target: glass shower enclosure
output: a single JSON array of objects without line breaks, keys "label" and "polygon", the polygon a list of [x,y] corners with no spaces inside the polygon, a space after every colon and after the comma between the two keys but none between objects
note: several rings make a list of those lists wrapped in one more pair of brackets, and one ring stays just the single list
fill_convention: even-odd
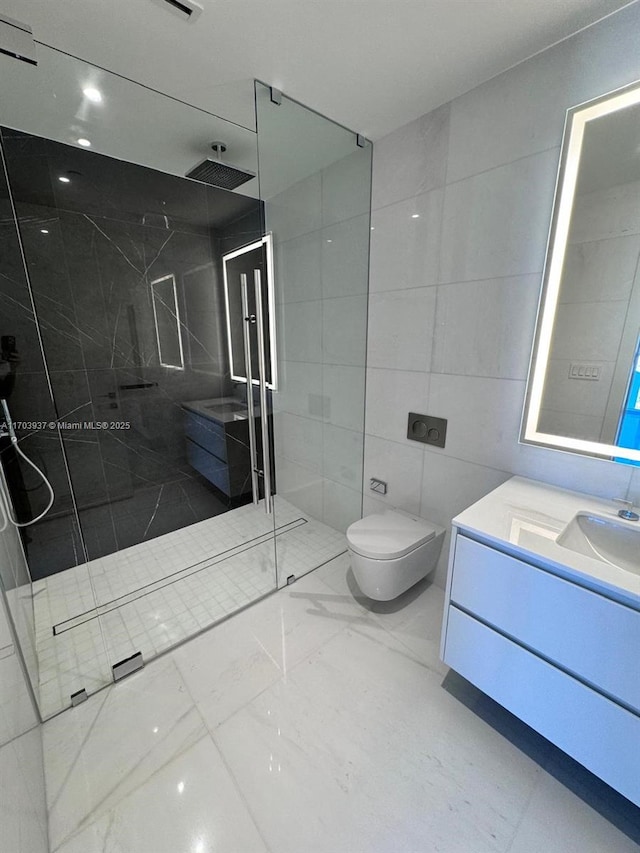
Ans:
[{"label": "glass shower enclosure", "polygon": [[[244,128],[40,45],[37,69],[3,55],[0,194],[0,395],[7,405],[0,442],[2,512],[15,544],[0,573],[43,718],[53,715],[161,653],[345,551],[344,529],[361,514],[371,147],[365,140],[257,82],[255,124]],[[233,189],[213,185],[205,175],[222,172],[239,182]],[[220,168],[220,139],[230,155]]]}]

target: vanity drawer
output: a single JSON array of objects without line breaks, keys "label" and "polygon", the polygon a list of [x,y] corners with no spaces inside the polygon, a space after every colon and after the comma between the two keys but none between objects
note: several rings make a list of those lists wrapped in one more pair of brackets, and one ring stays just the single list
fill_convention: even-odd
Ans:
[{"label": "vanity drawer", "polygon": [[444,661],[452,668],[633,802],[640,805],[640,763],[638,759],[638,745],[640,741],[640,718],[454,607],[449,606]]},{"label": "vanity drawer", "polygon": [[213,421],[191,412],[185,412],[185,432],[187,437],[218,458],[227,461],[226,437],[224,428]]},{"label": "vanity drawer", "polygon": [[208,452],[197,444],[187,439],[187,458],[190,465],[225,494],[230,496],[230,491],[229,470],[227,464]]},{"label": "vanity drawer", "polygon": [[501,552],[458,534],[456,538],[450,601],[467,611],[593,686],[636,710],[640,710],[640,659],[636,651],[640,648],[640,612],[632,609]]}]

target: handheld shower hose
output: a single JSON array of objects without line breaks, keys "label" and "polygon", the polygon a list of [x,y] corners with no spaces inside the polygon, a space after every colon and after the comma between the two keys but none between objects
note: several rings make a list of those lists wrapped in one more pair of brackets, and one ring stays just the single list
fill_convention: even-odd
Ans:
[{"label": "handheld shower hose", "polygon": [[35,518],[27,522],[18,522],[13,517],[9,506],[10,502],[4,494],[4,489],[2,494],[3,501],[6,505],[4,508],[9,521],[17,528],[22,528],[30,526],[38,522],[48,513],[52,506],[55,498],[54,491],[49,481],[45,475],[26,455],[20,447],[15,431],[6,399],[0,399],[0,404],[4,417],[8,433],[12,446],[18,455],[41,476],[49,492],[50,497],[47,507]]}]

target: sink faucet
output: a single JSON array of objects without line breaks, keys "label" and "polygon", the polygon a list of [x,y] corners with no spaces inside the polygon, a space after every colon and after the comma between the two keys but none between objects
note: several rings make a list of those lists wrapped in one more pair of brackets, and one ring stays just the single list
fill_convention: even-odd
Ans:
[{"label": "sink faucet", "polygon": [[614,499],[614,502],[619,504],[622,506],[618,511],[617,515],[621,518],[632,521],[636,521],[640,520],[640,515],[633,510],[633,502],[625,499]]}]

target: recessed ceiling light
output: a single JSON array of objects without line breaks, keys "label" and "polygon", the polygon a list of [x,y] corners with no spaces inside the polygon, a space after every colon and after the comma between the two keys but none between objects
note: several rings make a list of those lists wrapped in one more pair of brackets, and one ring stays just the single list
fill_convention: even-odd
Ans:
[{"label": "recessed ceiling light", "polygon": [[43,234],[47,234],[50,232],[46,229],[41,229],[41,233]]},{"label": "recessed ceiling light", "polygon": [[332,243],[332,239],[327,239],[326,243],[327,242],[328,243]]},{"label": "recessed ceiling light", "polygon": [[66,183],[70,183],[70,178],[63,176],[61,176],[57,179],[61,182]]},{"label": "recessed ceiling light", "polygon": [[85,138],[78,138],[77,141],[78,144],[83,147],[91,147],[91,141]]},{"label": "recessed ceiling light", "polygon": [[100,103],[102,100],[102,94],[97,88],[93,87],[83,87],[83,93],[87,99],[95,103]]},{"label": "recessed ceiling light", "polygon": [[415,219],[420,218],[420,214],[414,213],[413,215],[412,213],[412,218],[414,218]]}]

